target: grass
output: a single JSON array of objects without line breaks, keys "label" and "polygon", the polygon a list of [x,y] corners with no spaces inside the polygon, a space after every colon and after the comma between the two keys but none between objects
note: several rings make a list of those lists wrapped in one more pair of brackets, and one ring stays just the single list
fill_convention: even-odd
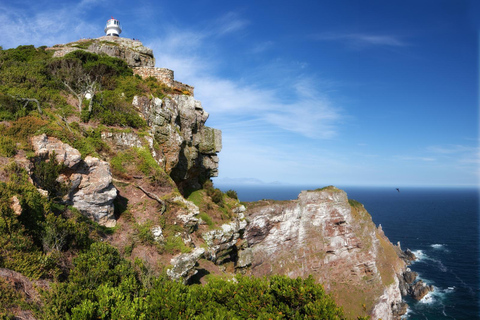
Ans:
[{"label": "grass", "polygon": [[206,213],[203,212],[198,215],[199,219],[200,218],[208,225],[209,229],[213,229],[215,228],[215,224],[210,216]]},{"label": "grass", "polygon": [[328,186],[321,188],[316,189],[313,191],[330,191],[337,192],[341,191],[341,190],[332,185],[329,186]]}]

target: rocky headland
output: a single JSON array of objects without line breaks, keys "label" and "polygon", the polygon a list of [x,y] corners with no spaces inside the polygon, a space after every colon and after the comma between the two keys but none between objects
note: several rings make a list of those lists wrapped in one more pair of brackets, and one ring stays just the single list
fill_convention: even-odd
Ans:
[{"label": "rocky headland", "polygon": [[[48,128],[31,132],[27,142],[30,153],[19,152],[11,159],[26,170],[31,182],[44,197],[52,197],[35,174],[38,163],[51,161],[52,154],[61,166],[56,182],[64,187],[59,202],[74,209],[102,226],[116,228],[112,233],[96,233],[96,237],[111,244],[130,260],[138,261],[154,275],[164,271],[171,279],[187,283],[203,283],[207,274],[231,276],[237,273],[258,277],[276,275],[305,278],[312,276],[344,309],[347,317],[369,316],[373,319],[398,319],[407,311],[402,296],[409,295],[418,300],[423,298],[432,288],[421,281],[407,266],[416,258],[411,252],[391,243],[381,228],[376,226],[362,204],[348,198],[346,193],[332,186],[317,190],[303,191],[295,201],[263,201],[241,204],[238,199],[224,195],[209,184],[210,178],[218,176],[218,154],[222,149],[221,131],[205,125],[209,115],[193,96],[193,87],[180,83],[173,78],[173,71],[155,67],[153,52],[136,40],[111,37],[103,37],[96,39],[87,39],[48,48],[58,59],[76,50],[108,55],[126,61],[136,75],[146,78],[152,77],[172,89],[160,98],[150,95],[135,95],[129,103],[130,108],[146,123],[142,129],[113,126],[101,126],[96,123],[80,123],[78,115],[56,119],[55,130]],[[94,139],[97,152],[86,152],[72,146],[80,139]],[[25,211],[23,195],[12,197],[12,208],[19,217]],[[10,158],[0,157],[2,168],[6,168]],[[0,277],[6,278],[7,271],[1,269]],[[3,174],[2,181],[8,181],[10,174]],[[72,263],[69,256],[63,263],[68,266]],[[5,129],[15,124],[5,123]],[[57,134],[60,126],[65,132]],[[15,274],[24,283],[25,279]]]}]

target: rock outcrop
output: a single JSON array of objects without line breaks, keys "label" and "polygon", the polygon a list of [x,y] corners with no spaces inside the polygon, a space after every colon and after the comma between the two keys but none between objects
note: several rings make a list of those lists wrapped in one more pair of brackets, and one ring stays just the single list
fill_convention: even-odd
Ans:
[{"label": "rock outcrop", "polygon": [[79,49],[98,54],[104,54],[125,60],[130,67],[155,67],[155,61],[152,49],[146,47],[138,40],[134,40],[126,38],[110,36],[104,36],[96,39],[83,39],[70,43],[62,45],[56,45],[53,47],[47,49],[53,51],[54,51],[54,57],[61,57],[69,53]]},{"label": "rock outcrop", "polygon": [[196,248],[190,253],[185,253],[178,255],[171,259],[172,268],[167,270],[167,275],[173,280],[182,280],[185,284],[188,280],[190,278],[198,272],[195,268],[198,260],[204,255],[205,249],[201,248]]},{"label": "rock outcrop", "polygon": [[170,98],[166,96],[164,99],[156,98],[150,99],[146,97],[134,97],[133,104],[143,115],[151,129],[150,133],[159,146],[157,151],[156,158],[159,163],[178,185],[179,189],[191,188],[198,189],[205,180],[218,175],[218,158],[217,153],[222,149],[221,138],[221,131],[204,126],[209,114],[202,107],[199,101],[188,95],[174,95]]},{"label": "rock outcrop", "polygon": [[67,185],[69,189],[64,199],[67,203],[78,209],[81,213],[87,216],[101,224],[112,228],[116,222],[114,215],[113,201],[117,195],[117,191],[112,182],[112,178],[109,163],[88,155],[83,161],[79,151],[53,137],[48,137],[44,134],[31,138],[33,148],[37,157],[44,159],[48,158],[49,154],[55,151],[56,159],[59,163],[63,163],[66,168],[60,175],[57,180]]},{"label": "rock outcrop", "polygon": [[[237,259],[239,248],[239,241],[243,236],[244,230],[247,225],[247,221],[242,213],[239,213],[237,217],[231,222],[227,224],[224,224],[218,229],[206,232],[202,236],[208,246],[208,248],[205,254],[206,258],[217,264],[221,264],[227,261],[236,261]],[[242,257],[242,261],[246,260]],[[245,265],[245,262],[241,263]]]},{"label": "rock outcrop", "polygon": [[306,277],[310,274],[328,290],[333,294],[338,303],[353,311],[352,316],[366,312],[375,318],[396,319],[405,309],[400,292],[398,276],[405,267],[405,263],[398,257],[393,246],[385,236],[380,228],[376,228],[363,206],[357,202],[348,200],[346,193],[331,186],[318,191],[303,191],[295,201],[277,203],[265,201],[247,210],[247,218],[250,222],[246,228],[245,235],[251,255],[250,273],[257,276],[276,274],[283,274],[293,277]]}]

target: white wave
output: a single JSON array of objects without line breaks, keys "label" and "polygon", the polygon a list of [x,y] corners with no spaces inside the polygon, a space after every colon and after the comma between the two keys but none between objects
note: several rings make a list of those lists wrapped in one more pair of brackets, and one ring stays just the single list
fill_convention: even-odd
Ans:
[{"label": "white wave", "polygon": [[417,259],[412,263],[419,262],[425,263],[429,262],[433,262],[433,263],[439,270],[443,272],[447,272],[448,270],[448,268],[441,262],[443,261],[433,258],[432,258],[426,254],[425,253],[423,250],[414,250],[416,251],[412,251],[415,255]]},{"label": "white wave", "polygon": [[436,301],[436,297],[433,293],[435,292],[430,292],[424,296],[419,302],[419,303],[426,304],[432,304]]},{"label": "white wave", "polygon": [[419,302],[419,303],[426,304],[431,304],[438,303],[443,304],[442,301],[444,301],[447,295],[454,292],[456,288],[453,286],[454,287],[449,287],[445,289],[441,289],[435,286],[433,286],[433,291],[430,292],[422,298]]},{"label": "white wave", "polygon": [[410,308],[407,308],[407,312],[403,315],[402,314],[401,318],[403,320],[409,319],[411,314],[415,314],[414,313]]},{"label": "white wave", "polygon": [[446,293],[450,293],[456,290],[456,287],[454,286],[450,286],[452,287],[447,287],[449,288],[442,290]]},{"label": "white wave", "polygon": [[423,250],[416,250],[411,252],[415,255],[416,259],[416,261],[421,261],[427,259],[428,259],[428,257],[424,252]]},{"label": "white wave", "polygon": [[450,252],[446,247],[448,246],[445,244],[431,244],[430,246],[435,250],[442,250],[440,251]]}]

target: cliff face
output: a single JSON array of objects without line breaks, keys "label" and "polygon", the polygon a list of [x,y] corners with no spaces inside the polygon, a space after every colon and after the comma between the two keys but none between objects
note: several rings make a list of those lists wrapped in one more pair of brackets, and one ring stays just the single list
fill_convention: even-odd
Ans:
[{"label": "cliff face", "polygon": [[332,187],[319,191],[303,191],[296,201],[277,203],[262,202],[247,211],[248,224],[245,231],[245,236],[251,256],[251,274],[258,276],[274,274],[283,274],[293,277],[306,277],[311,274],[333,294],[338,303],[350,311],[350,316],[362,314],[372,314],[373,318],[392,319],[396,318],[402,305],[402,301],[397,274],[401,274],[406,265],[396,254],[394,246],[390,243],[381,230],[376,228],[368,214],[361,204],[347,200],[347,193]]},{"label": "cliff face", "polygon": [[[199,190],[204,182],[218,175],[218,153],[222,149],[221,131],[205,126],[208,114],[193,96],[193,88],[174,81],[173,74],[166,69],[154,68],[153,53],[138,41],[112,37],[104,37],[97,39],[89,39],[51,48],[57,57],[78,49],[105,54],[123,59],[143,77],[153,76],[174,89],[163,98],[143,95],[133,97],[132,108],[147,122],[147,127],[136,129],[117,126],[104,126],[96,128],[100,137],[96,143],[109,145],[95,157],[87,156],[83,158],[78,150],[54,137],[36,134],[30,139],[36,158],[46,160],[55,151],[57,161],[65,166],[57,180],[69,187],[63,201],[95,221],[110,227],[117,224],[117,230],[110,236],[102,239],[111,243],[133,259],[139,258],[151,265],[163,268],[169,266],[167,275],[173,279],[187,282],[201,270],[200,274],[226,274],[230,276],[236,272],[258,276],[278,274],[306,278],[311,275],[329,291],[351,319],[361,315],[372,315],[373,319],[397,319],[405,310],[401,294],[415,294],[419,297],[428,290],[406,267],[401,249],[392,245],[381,229],[376,227],[364,207],[359,202],[348,200],[346,193],[333,187],[302,192],[295,201],[264,201],[248,204],[246,209],[237,199],[226,197],[220,193],[221,201],[213,200],[216,190]],[[87,138],[90,130],[96,123],[78,123],[78,114],[71,119],[57,119],[65,122],[65,131],[69,130],[73,137]],[[154,175],[151,171],[135,168],[135,161],[142,162],[139,153],[146,153],[162,174]],[[112,177],[109,161],[115,170],[113,158],[128,168]],[[192,197],[187,200],[178,193],[188,194],[192,190],[197,189],[198,198]],[[31,161],[16,155],[15,161],[31,167]],[[114,199],[122,212],[114,217]],[[130,155],[135,160],[120,161],[123,155]],[[72,128],[83,135],[73,135]]]},{"label": "cliff face", "polygon": [[211,177],[216,177],[218,173],[218,158],[217,153],[221,151],[221,130],[206,127],[205,123],[208,117],[208,113],[204,111],[199,101],[188,95],[174,95],[174,97],[161,99],[157,98],[134,97],[133,105],[142,113],[150,128],[149,132],[157,144],[156,159],[177,183],[180,189],[192,188],[196,189],[200,188],[202,183]]}]

